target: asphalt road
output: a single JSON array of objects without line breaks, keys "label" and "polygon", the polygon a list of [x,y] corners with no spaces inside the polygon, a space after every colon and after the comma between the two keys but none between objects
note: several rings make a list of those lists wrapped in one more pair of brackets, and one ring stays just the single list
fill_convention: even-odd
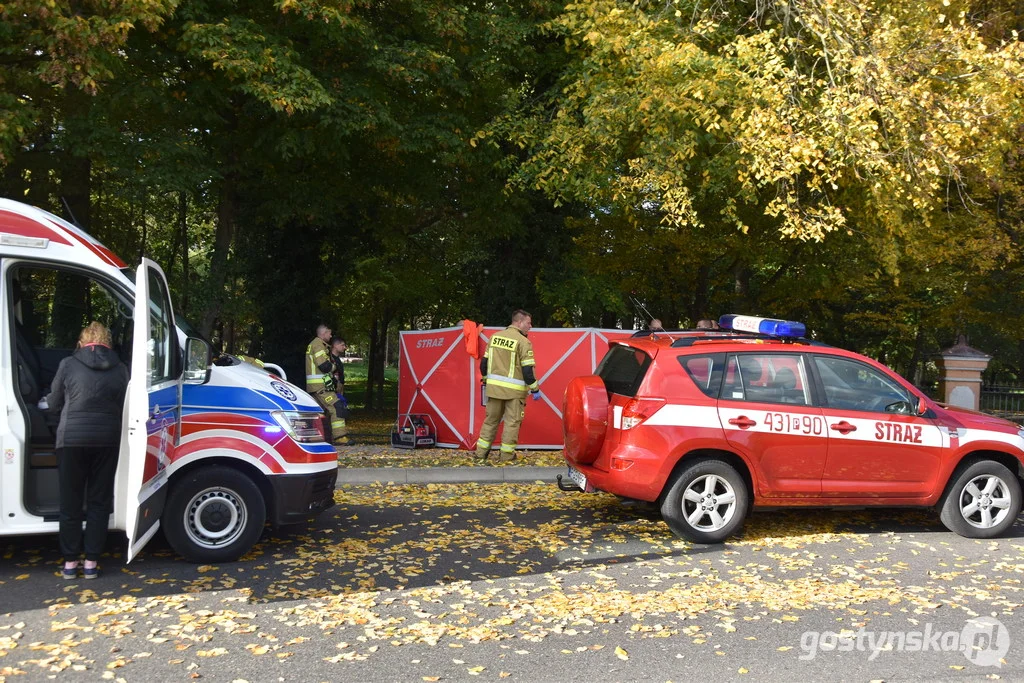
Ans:
[{"label": "asphalt road", "polygon": [[158,539],[129,566],[122,564],[123,538],[112,537],[100,580],[67,582],[59,578],[55,537],[27,537],[0,541],[0,681],[95,680],[158,681],[441,681],[924,680],[1024,680],[1024,620],[1020,615],[1024,574],[1024,528],[1019,523],[1011,537],[979,542],[952,535],[930,513],[890,511],[757,512],[748,521],[743,536],[722,546],[697,546],[675,539],[652,512],[608,496],[561,493],[550,484],[349,486],[337,492],[339,505],[306,528],[266,534],[255,550],[238,563],[199,567],[181,561]]}]

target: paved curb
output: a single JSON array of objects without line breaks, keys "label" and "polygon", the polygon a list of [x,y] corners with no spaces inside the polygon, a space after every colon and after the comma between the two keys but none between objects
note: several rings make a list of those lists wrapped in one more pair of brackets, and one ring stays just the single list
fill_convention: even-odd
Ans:
[{"label": "paved curb", "polygon": [[544,481],[554,483],[557,475],[565,472],[565,467],[513,466],[438,467],[416,468],[387,467],[377,468],[339,468],[337,486],[357,484],[385,483],[402,484],[453,483],[495,483]]}]

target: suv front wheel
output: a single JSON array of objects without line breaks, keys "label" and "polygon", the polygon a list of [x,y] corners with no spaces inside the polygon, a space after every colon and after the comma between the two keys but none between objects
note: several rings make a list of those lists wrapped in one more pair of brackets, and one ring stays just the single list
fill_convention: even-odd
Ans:
[{"label": "suv front wheel", "polygon": [[702,459],[685,466],[672,480],[662,500],[661,509],[662,517],[675,534],[689,541],[700,543],[719,543],[738,531],[743,523],[749,507],[749,496],[744,480],[734,467],[720,460]]},{"label": "suv front wheel", "polygon": [[959,473],[941,504],[940,517],[944,525],[953,532],[969,538],[991,538],[1002,535],[1015,523],[1023,505],[1020,483],[1011,471],[1000,463],[986,460],[974,463]]}]

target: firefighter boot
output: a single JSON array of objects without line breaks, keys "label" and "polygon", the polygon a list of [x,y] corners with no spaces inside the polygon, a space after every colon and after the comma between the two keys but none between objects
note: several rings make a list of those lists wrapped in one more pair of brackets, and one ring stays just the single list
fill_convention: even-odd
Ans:
[{"label": "firefighter boot", "polygon": [[484,465],[488,464],[488,459],[490,452],[490,448],[482,448],[478,447],[475,452],[474,457],[474,461],[480,464]]},{"label": "firefighter boot", "polygon": [[498,464],[507,464],[515,461],[517,455],[515,451],[500,450],[498,458]]}]

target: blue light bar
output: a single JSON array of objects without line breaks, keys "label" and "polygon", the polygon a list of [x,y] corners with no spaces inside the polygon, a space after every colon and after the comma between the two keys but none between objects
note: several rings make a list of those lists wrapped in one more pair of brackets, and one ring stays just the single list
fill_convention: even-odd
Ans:
[{"label": "blue light bar", "polygon": [[806,327],[802,322],[789,321],[732,314],[721,316],[719,323],[720,328],[741,332],[749,332],[781,337],[803,338],[806,334]]}]

